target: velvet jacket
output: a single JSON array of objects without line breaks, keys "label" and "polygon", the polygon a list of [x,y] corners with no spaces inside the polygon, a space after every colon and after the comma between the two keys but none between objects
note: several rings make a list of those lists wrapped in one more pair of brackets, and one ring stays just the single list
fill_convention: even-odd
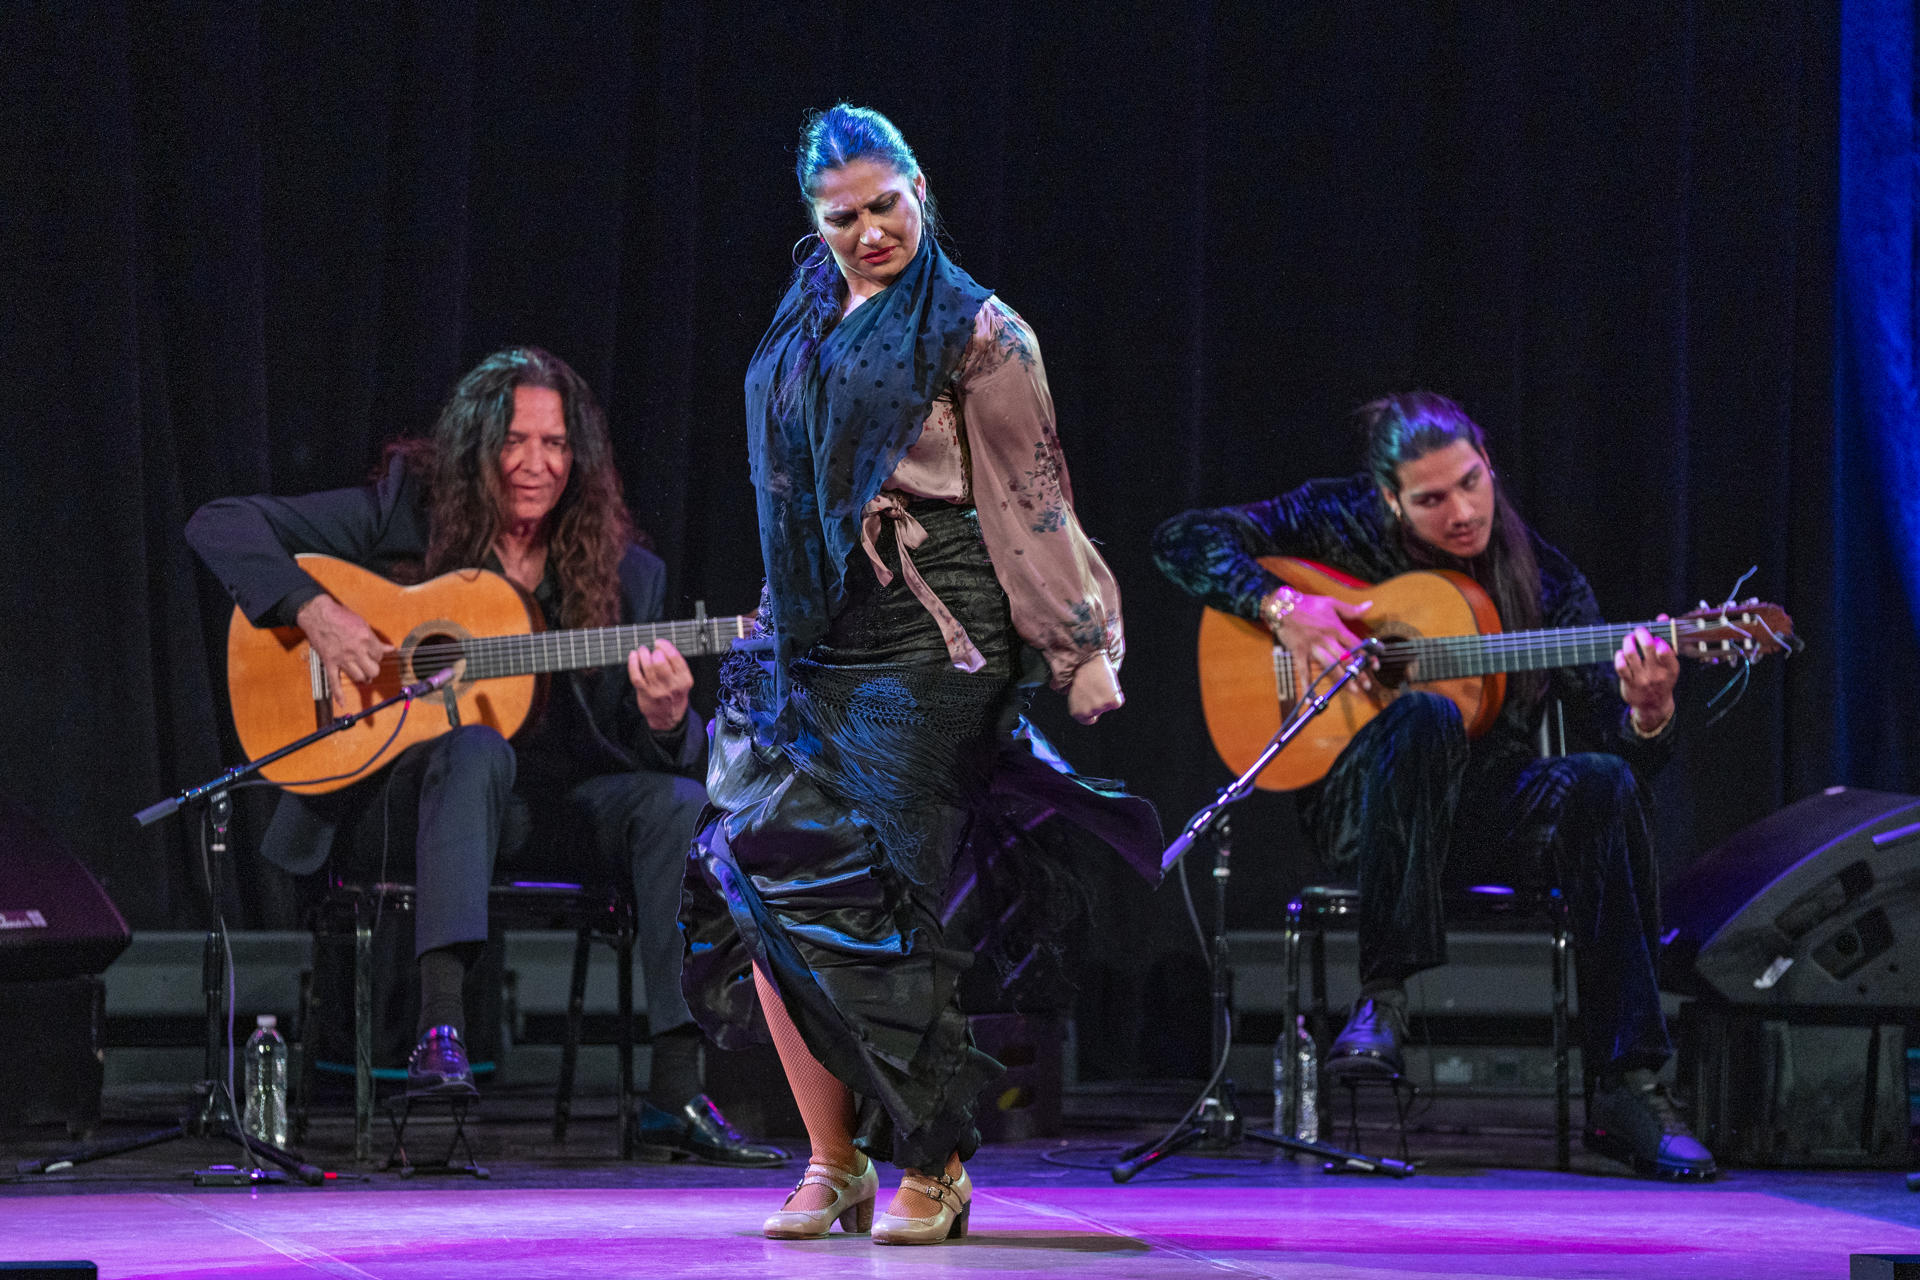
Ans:
[{"label": "velvet jacket", "polygon": [[[1260,557],[1287,556],[1317,561],[1359,579],[1375,582],[1419,568],[1407,554],[1394,521],[1370,478],[1364,474],[1347,478],[1314,480],[1276,498],[1244,505],[1190,511],[1163,522],[1154,535],[1154,560],[1169,578],[1210,607],[1255,620],[1261,600],[1281,584],[1279,579],[1256,562]],[[1546,699],[1563,707],[1569,750],[1596,750],[1622,756],[1644,784],[1671,758],[1674,720],[1649,739],[1633,731],[1610,663],[1557,669],[1549,674]],[[1529,530],[1540,574],[1541,627],[1548,629],[1598,624],[1604,621],[1587,580],[1564,555]],[[1524,707],[1509,697],[1495,723],[1474,749],[1531,756],[1540,706]],[[1470,564],[1456,565],[1471,576]]]}]

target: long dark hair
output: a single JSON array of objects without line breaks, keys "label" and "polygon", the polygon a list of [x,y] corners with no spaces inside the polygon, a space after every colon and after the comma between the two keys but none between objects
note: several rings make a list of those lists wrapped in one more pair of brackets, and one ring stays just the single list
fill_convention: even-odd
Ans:
[{"label": "long dark hair", "polygon": [[404,441],[393,447],[427,484],[431,533],[426,566],[429,576],[483,564],[501,530],[505,496],[498,461],[514,411],[514,390],[521,385],[548,388],[560,395],[572,458],[568,482],[548,519],[548,556],[561,584],[561,624],[570,628],[610,625],[618,621],[620,598],[618,566],[634,536],[603,413],[585,381],[560,358],[538,347],[516,347],[493,353],[460,380],[440,414],[427,441]]},{"label": "long dark hair", "polygon": [[[1493,471],[1482,429],[1451,399],[1429,391],[1417,390],[1383,397],[1360,407],[1354,415],[1365,434],[1367,468],[1377,487],[1396,494],[1400,491],[1399,466],[1461,441],[1467,442],[1487,465],[1488,478],[1494,482],[1495,505],[1488,545],[1483,555],[1464,563],[1415,535],[1404,520],[1396,521],[1403,547],[1413,562],[1424,567],[1464,569],[1491,594],[1506,631],[1535,629],[1541,621],[1540,576],[1530,531]],[[1530,708],[1544,690],[1544,676],[1536,672],[1510,675],[1510,687],[1523,708]]]},{"label": "long dark hair", "polygon": [[[896,126],[879,112],[841,102],[828,109],[810,113],[803,124],[794,170],[811,225],[812,205],[821,174],[861,159],[885,163],[909,182],[922,175],[917,158]],[[790,282],[799,282],[806,311],[802,322],[803,344],[779,391],[776,403],[784,416],[817,349],[839,319],[845,298],[845,281],[833,254],[824,241],[817,241],[798,265]],[[922,238],[938,234],[938,220],[931,194],[922,199]]]}]

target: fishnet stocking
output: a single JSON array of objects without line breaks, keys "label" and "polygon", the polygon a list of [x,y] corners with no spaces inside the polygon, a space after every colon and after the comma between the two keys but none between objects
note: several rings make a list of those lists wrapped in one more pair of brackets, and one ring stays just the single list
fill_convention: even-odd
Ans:
[{"label": "fishnet stocking", "polygon": [[[938,1202],[903,1185],[896,1189],[896,1193],[886,1212],[896,1216],[920,1218],[933,1217],[943,1207]],[[963,1164],[955,1153],[950,1154],[942,1170],[906,1170],[909,1172],[936,1179],[942,1172],[957,1179],[963,1169]]]},{"label": "fishnet stocking", "polygon": [[[812,1162],[853,1173],[865,1168],[865,1160],[852,1146],[854,1109],[851,1091],[812,1056],[773,984],[756,964],[754,978],[762,1009],[809,1139]],[[823,1208],[835,1198],[831,1189],[816,1183],[801,1187],[785,1204],[788,1209],[805,1210]]]},{"label": "fishnet stocking", "polygon": [[[766,1030],[774,1032],[774,1046],[801,1114],[814,1163],[853,1173],[866,1167],[866,1158],[852,1148],[852,1092],[811,1054],[774,986],[755,964],[752,983],[760,994],[760,1011],[766,1015]],[[937,1202],[901,1186],[886,1211],[910,1219],[930,1219],[942,1209]],[[822,1209],[833,1202],[833,1192],[816,1182],[787,1198],[787,1209]],[[948,1155],[946,1169],[910,1169],[909,1173],[960,1176],[960,1156]]]},{"label": "fishnet stocking", "polygon": [[[812,1162],[852,1172],[864,1167],[864,1159],[852,1146],[854,1107],[850,1090],[814,1058],[791,1019],[776,988],[756,964],[753,971],[756,988],[771,1035],[808,1134]],[[920,1193],[900,1187],[886,1212],[905,1217],[932,1217],[941,1205]],[[804,1210],[822,1208],[834,1199],[832,1191],[818,1183],[801,1187],[786,1203],[787,1209]],[[935,1178],[942,1172],[957,1178],[964,1166],[954,1153],[940,1171],[909,1170]]]}]

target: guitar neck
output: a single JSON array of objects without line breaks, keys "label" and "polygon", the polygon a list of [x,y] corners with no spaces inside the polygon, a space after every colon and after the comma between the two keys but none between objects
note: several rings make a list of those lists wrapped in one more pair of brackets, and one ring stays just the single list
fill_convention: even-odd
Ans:
[{"label": "guitar neck", "polygon": [[1418,638],[1386,641],[1388,656],[1411,662],[1416,681],[1434,681],[1503,673],[1578,666],[1610,661],[1627,635],[1640,626],[1663,635],[1678,649],[1678,631],[1674,623],[1648,621],[1481,635]]},{"label": "guitar neck", "polygon": [[753,620],[745,615],[658,623],[472,638],[462,645],[467,662],[464,678],[470,680],[556,672],[625,664],[629,652],[660,640],[671,642],[683,655],[690,657],[724,652],[735,639],[748,636]]}]

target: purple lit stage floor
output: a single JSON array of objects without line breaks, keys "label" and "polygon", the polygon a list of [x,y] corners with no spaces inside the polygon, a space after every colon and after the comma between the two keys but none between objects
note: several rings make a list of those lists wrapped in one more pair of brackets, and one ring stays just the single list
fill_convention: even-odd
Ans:
[{"label": "purple lit stage floor", "polygon": [[1419,1176],[1403,1182],[1338,1180],[1281,1162],[1181,1157],[1122,1188],[1089,1171],[1044,1166],[1028,1147],[981,1153],[973,1231],[966,1241],[928,1248],[884,1248],[838,1233],[821,1242],[768,1242],[755,1230],[794,1173],[752,1175],[687,1167],[578,1169],[593,1186],[514,1186],[463,1180],[405,1184],[383,1173],[367,1184],[241,1191],[67,1187],[69,1194],[0,1195],[0,1259],[89,1258],[105,1277],[219,1276],[477,1280],[633,1276],[717,1277],[957,1274],[1068,1277],[1256,1276],[1261,1277],[1846,1277],[1849,1252],[1920,1253],[1920,1227],[1896,1220],[1919,1205],[1894,1174],[1733,1174],[1717,1186],[1667,1189],[1622,1178],[1495,1170],[1468,1176]]}]

